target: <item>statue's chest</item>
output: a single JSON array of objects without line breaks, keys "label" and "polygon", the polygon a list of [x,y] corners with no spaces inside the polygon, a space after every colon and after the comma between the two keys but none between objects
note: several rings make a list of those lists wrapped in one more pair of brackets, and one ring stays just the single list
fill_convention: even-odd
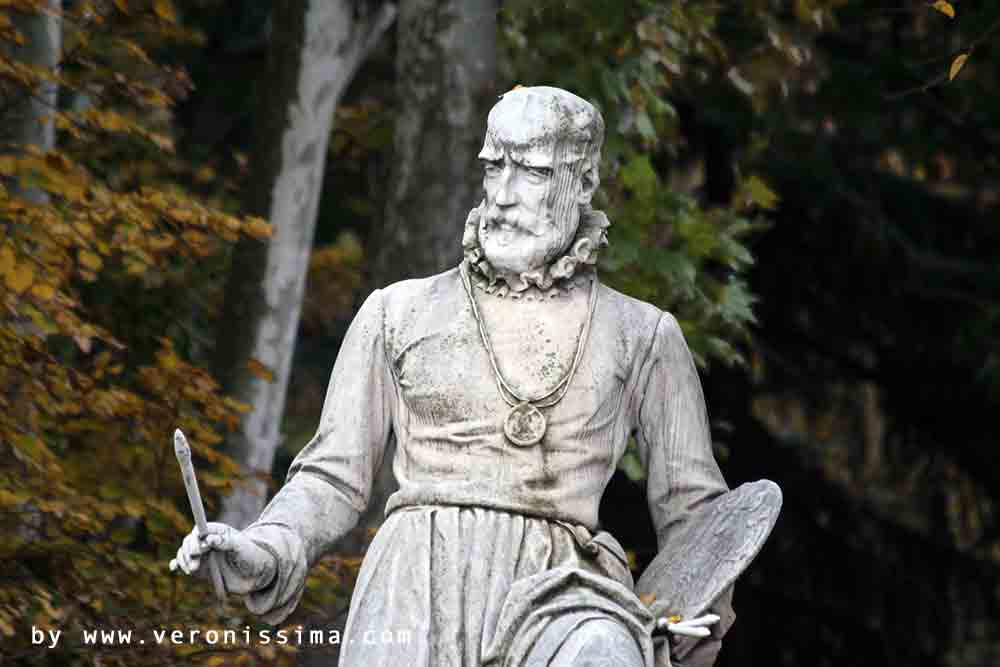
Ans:
[{"label": "statue's chest", "polygon": [[[602,343],[595,340],[592,332],[580,353],[581,360],[573,370],[581,334],[589,314],[586,292],[569,299],[540,302],[513,302],[477,293],[478,321],[467,301],[460,308],[440,311],[424,320],[425,326],[410,329],[394,351],[393,363],[403,397],[410,407],[432,419],[468,416],[505,405],[497,389],[497,373],[521,399],[536,399],[552,392],[573,372],[572,386],[591,393],[603,394],[605,388],[614,393],[620,381],[617,363],[606,354],[588,354],[586,349]],[[480,322],[489,342],[492,355],[484,343],[480,330]]]},{"label": "statue's chest", "polygon": [[587,317],[587,302],[582,299],[542,302],[513,302],[508,300],[484,299],[479,302],[480,316],[492,349],[491,370],[496,371],[521,399],[537,399],[559,387],[572,371],[576,354]]}]

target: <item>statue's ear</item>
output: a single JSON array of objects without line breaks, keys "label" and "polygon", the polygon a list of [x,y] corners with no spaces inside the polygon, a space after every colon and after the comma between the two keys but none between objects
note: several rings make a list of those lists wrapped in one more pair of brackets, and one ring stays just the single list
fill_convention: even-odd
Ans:
[{"label": "statue's ear", "polygon": [[596,164],[591,163],[581,174],[581,188],[577,198],[579,204],[589,204],[600,182],[598,169]]}]

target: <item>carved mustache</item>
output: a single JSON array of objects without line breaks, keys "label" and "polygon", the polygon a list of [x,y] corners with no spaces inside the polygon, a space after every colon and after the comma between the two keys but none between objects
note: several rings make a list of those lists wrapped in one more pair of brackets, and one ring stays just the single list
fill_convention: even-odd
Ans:
[{"label": "carved mustache", "polygon": [[504,226],[536,236],[542,236],[547,228],[551,227],[551,216],[545,216],[534,220],[531,225],[524,224],[516,212],[509,213],[505,213],[496,208],[488,211],[484,218],[484,226],[487,231],[496,228]]}]

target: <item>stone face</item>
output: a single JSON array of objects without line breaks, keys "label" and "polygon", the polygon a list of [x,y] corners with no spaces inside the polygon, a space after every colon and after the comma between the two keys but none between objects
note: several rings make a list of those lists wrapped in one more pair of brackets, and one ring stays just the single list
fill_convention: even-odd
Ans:
[{"label": "stone face", "polygon": [[485,166],[484,186],[486,197],[479,232],[479,241],[492,265],[502,272],[516,274],[540,269],[565,251],[578,226],[581,205],[588,205],[599,181],[597,175],[604,130],[603,120],[595,108],[583,99],[557,88],[516,88],[502,96],[490,113],[484,145],[479,155]]},{"label": "stone face", "polygon": [[[276,574],[246,597],[248,609],[277,624],[295,609],[310,566],[355,524],[369,500],[373,477],[390,440],[397,441],[393,469],[400,488],[388,501],[387,518],[366,554],[351,603],[340,664],[485,665],[670,665],[671,646],[683,665],[711,665],[733,617],[730,602],[732,583],[760,547],[775,518],[781,495],[770,482],[730,493],[713,457],[706,411],[695,365],[676,320],[669,314],[600,284],[594,266],[608,219],[590,208],[603,129],[599,114],[585,101],[553,88],[527,88],[508,92],[493,111],[482,156],[486,164],[486,200],[470,213],[463,242],[466,259],[458,268],[424,279],[403,281],[374,292],[359,311],[342,344],[316,435],[293,462],[287,482],[256,521],[240,534],[271,556]],[[597,510],[604,490],[632,435],[646,470],[649,507],[661,551],[655,568],[642,577],[638,590],[657,597],[640,601],[622,546],[598,525]],[[406,632],[407,642],[352,643],[351,639]],[[692,623],[660,623],[658,617],[708,612],[720,618],[684,619]],[[559,212],[566,201],[572,202],[572,217]]]}]

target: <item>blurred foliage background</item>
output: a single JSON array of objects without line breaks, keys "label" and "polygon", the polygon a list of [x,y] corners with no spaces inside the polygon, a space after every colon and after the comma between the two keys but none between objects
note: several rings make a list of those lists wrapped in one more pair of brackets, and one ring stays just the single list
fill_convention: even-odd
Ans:
[{"label": "blurred foliage background", "polygon": [[[718,458],[730,485],[768,476],[785,489],[785,508],[771,539],[735,592],[737,616],[718,664],[1000,665],[1000,464],[994,415],[1000,406],[1000,174],[1000,4],[988,1],[744,0],[550,0],[311,0],[0,0],[0,520],[5,538],[0,544],[0,662],[8,665],[331,664],[336,652],[281,646],[158,645],[148,639],[153,628],[260,628],[236,600],[216,610],[206,584],[169,575],[166,565],[192,523],[169,437],[178,425],[189,434],[210,518],[236,490],[254,479],[277,489],[291,458],[313,433],[340,338],[367,292],[392,280],[444,270],[458,262],[464,213],[481,198],[475,155],[493,99],[516,84],[560,85],[598,104],[608,125],[599,205],[613,222],[601,272],[608,284],[676,313],[700,365]],[[234,295],[268,284],[261,253],[297,222],[254,197],[283,181],[282,129],[304,122],[301,75],[322,47],[368,34],[357,61],[340,72],[333,118],[320,118],[309,261],[297,263],[306,288],[282,326],[290,329],[287,376],[267,360],[240,355],[252,327],[231,315]],[[288,625],[327,628],[341,624],[360,556],[380,511],[378,503],[359,531],[313,569],[307,597]],[[655,541],[646,519],[641,466],[628,456],[605,495],[601,522],[631,550],[637,572],[652,558]],[[235,380],[242,372],[255,382],[280,383],[280,426],[261,460],[233,442],[254,406]],[[81,630],[133,629],[146,645],[86,647]],[[321,1],[341,11],[341,25],[301,27]],[[32,644],[31,627],[64,630],[55,649]]]}]

